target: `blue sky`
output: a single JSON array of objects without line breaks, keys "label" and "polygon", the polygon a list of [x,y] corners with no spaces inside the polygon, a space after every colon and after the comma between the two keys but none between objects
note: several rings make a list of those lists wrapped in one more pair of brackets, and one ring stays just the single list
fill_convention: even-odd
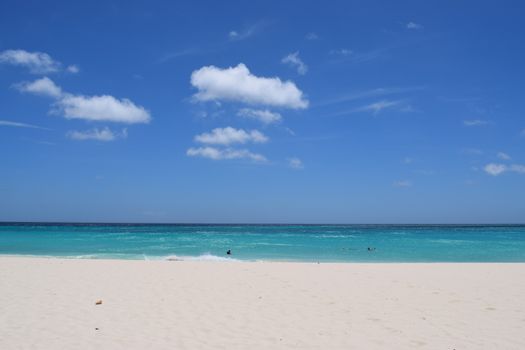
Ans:
[{"label": "blue sky", "polygon": [[0,220],[19,221],[361,223],[510,223],[525,222],[525,115],[523,105],[525,63],[525,4],[518,1],[328,1],[316,2],[248,1],[135,2],[131,1],[49,2],[1,1],[0,12]]}]

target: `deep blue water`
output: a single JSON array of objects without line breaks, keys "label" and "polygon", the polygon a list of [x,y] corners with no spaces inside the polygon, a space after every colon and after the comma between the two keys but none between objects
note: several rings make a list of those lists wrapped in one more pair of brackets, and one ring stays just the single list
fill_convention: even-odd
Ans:
[{"label": "deep blue water", "polygon": [[174,257],[185,259],[227,259],[226,250],[232,249],[232,259],[247,260],[366,262],[525,262],[525,226],[426,226],[376,225],[167,225],[49,224],[0,224],[0,254],[84,258],[159,259]]}]

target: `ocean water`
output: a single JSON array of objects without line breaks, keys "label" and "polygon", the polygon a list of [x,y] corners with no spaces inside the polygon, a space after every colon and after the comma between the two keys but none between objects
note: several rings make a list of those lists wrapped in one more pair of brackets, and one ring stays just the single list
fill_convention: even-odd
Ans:
[{"label": "ocean water", "polygon": [[[525,226],[431,226],[371,225],[203,225],[69,224],[14,224],[0,223],[0,254],[78,258],[217,260],[335,262],[525,262]],[[232,250],[232,256],[225,255],[228,249]]]}]

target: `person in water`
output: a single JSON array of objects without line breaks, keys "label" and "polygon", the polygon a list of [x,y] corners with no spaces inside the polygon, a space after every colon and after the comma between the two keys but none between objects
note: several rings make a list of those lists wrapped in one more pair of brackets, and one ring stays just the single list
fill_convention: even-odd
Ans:
[{"label": "person in water", "polygon": [[227,250],[226,254],[229,255],[231,255],[231,250],[229,250],[231,249]]}]

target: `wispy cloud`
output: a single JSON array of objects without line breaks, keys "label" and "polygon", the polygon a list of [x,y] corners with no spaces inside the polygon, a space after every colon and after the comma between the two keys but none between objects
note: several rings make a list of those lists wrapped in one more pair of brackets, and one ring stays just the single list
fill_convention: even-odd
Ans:
[{"label": "wispy cloud", "polygon": [[484,154],[483,150],[482,150],[475,148],[465,148],[461,150],[461,153],[465,155],[473,156],[477,156],[482,155]]},{"label": "wispy cloud", "polygon": [[231,30],[228,34],[228,39],[232,41],[238,41],[247,39],[258,33],[266,26],[266,22],[264,21],[259,21],[257,22],[246,26],[240,30]]},{"label": "wispy cloud", "polygon": [[483,126],[490,124],[490,122],[485,120],[482,120],[477,119],[473,120],[465,120],[464,119],[463,124],[468,127]]},{"label": "wispy cloud", "polygon": [[236,143],[244,144],[249,142],[258,143],[264,143],[268,141],[268,138],[264,134],[257,130],[246,131],[242,129],[237,129],[230,127],[224,128],[214,128],[211,132],[198,135],[195,136],[195,141],[200,143],[211,144],[228,145]]},{"label": "wispy cloud", "polygon": [[200,147],[196,148],[190,148],[186,151],[187,156],[194,157],[201,157],[216,160],[248,159],[256,162],[265,162],[268,160],[263,155],[255,153],[245,149],[233,149],[231,148],[221,149],[213,147]]},{"label": "wispy cloud", "polygon": [[409,29],[414,30],[423,29],[423,27],[422,25],[411,21],[406,24],[406,28]]},{"label": "wispy cloud", "polygon": [[315,32],[311,32],[307,34],[306,33],[305,39],[310,40],[315,40],[319,39],[319,37]]},{"label": "wispy cloud", "polygon": [[270,111],[266,109],[263,110],[246,108],[243,108],[238,111],[237,115],[244,118],[254,119],[259,121],[265,124],[271,124],[278,123],[283,119],[280,113]]},{"label": "wispy cloud", "polygon": [[50,129],[43,127],[31,124],[17,122],[4,120],[0,120],[0,126],[14,127],[25,128],[29,128],[45,130],[50,130]]},{"label": "wispy cloud", "polygon": [[293,157],[288,159],[288,165],[290,168],[299,170],[304,168],[304,164],[303,164],[302,160],[296,157]]},{"label": "wispy cloud", "polygon": [[296,52],[288,54],[288,55],[283,58],[282,58],[281,62],[290,66],[297,69],[298,74],[303,75],[307,74],[308,68],[308,67],[302,60],[299,56],[299,52],[297,50]]},{"label": "wispy cloud", "polygon": [[82,141],[93,140],[105,142],[113,141],[119,138],[126,138],[128,134],[127,133],[127,129],[123,129],[120,133],[115,133],[111,131],[108,127],[102,129],[94,128],[89,130],[81,131],[71,131],[67,132],[66,136],[73,140]]},{"label": "wispy cloud", "polygon": [[525,165],[515,164],[513,164],[509,166],[505,164],[497,163],[489,163],[484,167],[484,171],[488,174],[494,176],[498,176],[508,172],[512,172],[520,174],[525,174]]},{"label": "wispy cloud", "polygon": [[502,152],[498,152],[497,155],[498,158],[502,160],[511,160],[511,157],[506,153]]},{"label": "wispy cloud", "polygon": [[265,105],[295,109],[303,109],[308,107],[309,102],[305,99],[301,90],[291,81],[283,81],[279,78],[275,77],[270,78],[262,77],[258,77],[252,74],[244,64],[241,63],[235,67],[231,67],[223,69],[213,66],[209,66],[203,67],[193,72],[191,76],[191,85],[199,90],[193,97],[198,101],[219,101],[223,100],[227,101],[238,102],[255,105]]},{"label": "wispy cloud", "polygon": [[375,102],[355,109],[356,112],[364,111],[365,112],[371,112],[375,114],[377,114],[386,109],[388,109],[400,105],[402,101],[400,100],[380,100],[382,101]]},{"label": "wispy cloud", "polygon": [[74,73],[75,74],[80,72],[80,68],[76,65],[70,65],[66,67],[66,71],[72,73]]},{"label": "wispy cloud", "polygon": [[375,60],[384,56],[388,52],[390,48],[380,48],[365,52],[360,52],[346,48],[342,48],[329,51],[330,56],[332,56],[332,62],[335,63],[347,62],[356,63],[363,63]]},{"label": "wispy cloud", "polygon": [[[16,50],[6,50],[0,53],[0,63],[28,68],[31,74],[46,74],[58,72],[62,70],[62,64],[58,61],[54,60],[49,54],[42,52],[29,52],[25,50],[18,49]],[[65,69],[69,72],[74,73],[78,73],[78,66],[76,70]]]},{"label": "wispy cloud", "polygon": [[334,98],[328,99],[316,104],[315,107],[337,104],[359,100],[364,99],[385,96],[396,95],[403,94],[425,89],[421,86],[415,86],[413,87],[395,87],[377,88],[368,90],[360,91],[355,91],[343,94],[338,96]]},{"label": "wispy cloud", "polygon": [[198,48],[194,47],[196,48],[190,48],[172,52],[167,53],[160,57],[156,62],[156,63],[160,64],[165,63],[171,60],[181,57],[198,54],[205,52],[202,48]]},{"label": "wispy cloud", "polygon": [[407,188],[412,186],[412,183],[408,180],[397,180],[399,181],[395,181],[393,184],[394,187],[403,188]]}]

